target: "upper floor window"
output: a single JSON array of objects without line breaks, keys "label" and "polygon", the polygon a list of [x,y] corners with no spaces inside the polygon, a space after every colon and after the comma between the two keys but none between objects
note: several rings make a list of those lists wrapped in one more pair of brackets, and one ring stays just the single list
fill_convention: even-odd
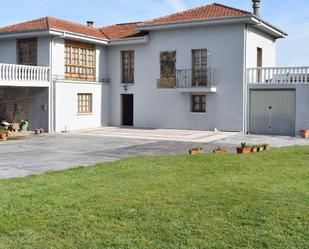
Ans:
[{"label": "upper floor window", "polygon": [[36,66],[37,64],[37,38],[31,38],[27,39],[19,39],[17,42],[17,50],[18,64]]},{"label": "upper floor window", "polygon": [[95,78],[95,45],[89,44],[69,40],[65,40],[65,76],[68,78],[93,79]]},{"label": "upper floor window", "polygon": [[259,48],[258,46],[257,51],[257,67],[262,67],[263,65],[263,52],[262,48]]},{"label": "upper floor window", "polygon": [[207,49],[195,49],[197,50],[192,50],[192,85],[195,86],[200,86],[207,85]]},{"label": "upper floor window", "polygon": [[134,51],[122,51],[122,83],[134,83]]},{"label": "upper floor window", "polygon": [[192,95],[192,99],[191,103],[192,109],[191,107],[192,111],[192,112],[201,113],[205,113],[206,111],[206,96],[204,95]]}]

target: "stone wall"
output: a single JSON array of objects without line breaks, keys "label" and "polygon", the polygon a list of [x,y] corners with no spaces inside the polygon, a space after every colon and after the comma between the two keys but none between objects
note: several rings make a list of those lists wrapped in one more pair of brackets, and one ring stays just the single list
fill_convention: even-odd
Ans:
[{"label": "stone wall", "polygon": [[0,87],[0,120],[5,120],[11,122],[19,122],[24,119],[28,120],[29,106],[29,92],[28,88],[20,87]]}]

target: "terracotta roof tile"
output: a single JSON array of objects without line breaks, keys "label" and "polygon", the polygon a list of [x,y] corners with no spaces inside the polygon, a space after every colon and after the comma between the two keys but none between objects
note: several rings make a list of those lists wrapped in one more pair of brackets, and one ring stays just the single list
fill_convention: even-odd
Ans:
[{"label": "terracotta roof tile", "polygon": [[100,29],[102,33],[106,35],[110,40],[115,40],[129,38],[139,37],[147,35],[147,32],[144,32],[136,30],[137,25],[141,23],[142,22],[136,22],[134,23],[127,23],[112,25],[104,27],[103,27]]},{"label": "terracotta roof tile", "polygon": [[55,18],[51,17],[46,17],[13,25],[0,28],[0,33],[5,33],[29,31],[33,31],[53,29],[57,30],[66,31],[97,38],[115,40],[129,38],[139,37],[147,35],[147,32],[137,30],[137,26],[143,25],[164,24],[169,23],[190,21],[199,20],[206,20],[215,18],[248,16],[252,13],[216,3],[192,9],[144,22],[126,23],[112,25],[100,28],[100,29]]},{"label": "terracotta roof tile", "polygon": [[107,37],[98,29],[94,27],[90,27],[86,25],[79,24],[63,20],[51,17],[45,17],[43,18],[42,18],[25,22],[0,28],[0,33],[22,32],[25,31],[33,31],[53,29],[70,32],[76,33],[102,39],[107,39]]},{"label": "terracotta roof tile", "polygon": [[46,30],[48,29],[47,19],[46,17],[38,19],[12,25],[3,27],[0,28],[0,32],[2,33],[6,33],[23,31]]},{"label": "terracotta roof tile", "polygon": [[142,25],[164,24],[169,23],[189,21],[200,20],[205,20],[217,18],[230,17],[238,17],[251,15],[251,13],[249,12],[237,9],[220,4],[216,3],[212,4],[211,4],[192,9],[162,17],[147,21],[141,24]]}]

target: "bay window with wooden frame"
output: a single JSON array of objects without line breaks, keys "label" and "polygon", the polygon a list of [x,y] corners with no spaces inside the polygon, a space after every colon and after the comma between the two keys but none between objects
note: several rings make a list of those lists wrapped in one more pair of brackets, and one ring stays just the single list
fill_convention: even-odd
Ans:
[{"label": "bay window with wooden frame", "polygon": [[78,114],[91,114],[92,112],[92,94],[90,93],[79,93],[77,94],[78,108]]},{"label": "bay window with wooden frame", "polygon": [[206,113],[206,95],[192,95],[191,106],[191,111],[195,113]]},{"label": "bay window with wooden frame", "polygon": [[25,39],[18,39],[17,42],[17,60],[18,64],[23,65],[37,66],[37,38],[29,38]]},{"label": "bay window with wooden frame", "polygon": [[207,49],[194,49],[196,50],[192,50],[192,86],[207,86],[207,73],[208,75],[207,68]]},{"label": "bay window with wooden frame", "polygon": [[95,45],[69,40],[65,40],[65,78],[88,80],[89,79],[95,80],[95,65],[96,67],[95,59],[96,61],[95,54]]},{"label": "bay window with wooden frame", "polygon": [[125,83],[133,84],[134,82],[134,51],[123,51],[121,52],[122,66],[122,83],[127,84]]}]

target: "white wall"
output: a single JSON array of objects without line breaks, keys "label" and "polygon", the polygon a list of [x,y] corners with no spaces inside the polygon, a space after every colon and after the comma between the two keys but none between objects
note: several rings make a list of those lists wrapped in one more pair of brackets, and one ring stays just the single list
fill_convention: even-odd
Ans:
[{"label": "white wall", "polygon": [[263,53],[263,57],[262,59],[263,63],[263,67],[275,67],[276,65],[276,40],[262,31],[260,31],[253,27],[248,27],[247,38],[247,48],[246,58],[247,68],[257,67],[257,47],[262,48]]},{"label": "white wall", "polygon": [[64,39],[62,38],[53,38],[52,45],[52,73],[53,75],[59,77],[57,76],[63,77],[65,73],[65,50]]},{"label": "white wall", "polygon": [[[0,40],[0,63],[15,64],[17,64],[17,40],[15,39],[8,39],[6,40]],[[49,50],[50,38],[46,36],[47,37],[38,37],[37,44],[37,62],[38,66],[49,66]]]},{"label": "white wall", "polygon": [[106,47],[101,46],[97,45],[96,48],[96,78],[100,80],[108,78],[107,73],[107,54]]},{"label": "white wall", "polygon": [[44,37],[38,37],[37,44],[37,62],[38,66],[42,66],[49,67],[50,63],[50,52],[49,54],[50,46],[50,37],[46,37],[48,36]]},{"label": "white wall", "polygon": [[[95,128],[107,125],[109,124],[109,84],[102,84],[94,83],[96,84],[87,83],[69,82],[71,83],[56,81],[55,84],[55,101],[56,107],[55,111],[56,119],[56,131],[58,132],[68,130],[66,131],[74,130],[90,128]],[[83,115],[78,114],[78,109],[77,94],[80,93],[92,93],[92,113],[88,115]]]},{"label": "white wall", "polygon": [[[228,131],[241,131],[243,127],[243,82],[244,54],[244,25],[225,25],[200,28],[192,28],[150,32],[150,40],[149,44],[131,46],[113,47],[108,48],[108,71],[112,81],[111,90],[111,96],[112,100],[110,112],[112,125],[121,125],[121,94],[125,93],[121,81],[121,50],[135,49],[135,85],[129,87],[128,93],[134,93],[134,126],[139,127],[170,128],[212,130],[216,128]],[[177,69],[192,69],[191,49],[206,48],[212,50],[208,60],[210,66],[216,70],[217,93],[207,94],[207,114],[201,114],[191,113],[191,98],[189,93],[181,93],[174,89],[156,89],[157,81],[160,77],[160,52],[177,50]]]},{"label": "white wall", "polygon": [[296,134],[300,135],[299,134],[301,129],[309,129],[309,113],[308,109],[309,105],[309,85],[300,85],[296,86]]},{"label": "white wall", "polygon": [[15,39],[10,39],[6,40],[0,40],[0,63],[15,64],[17,63],[17,59],[16,48],[17,48],[16,41]]}]

